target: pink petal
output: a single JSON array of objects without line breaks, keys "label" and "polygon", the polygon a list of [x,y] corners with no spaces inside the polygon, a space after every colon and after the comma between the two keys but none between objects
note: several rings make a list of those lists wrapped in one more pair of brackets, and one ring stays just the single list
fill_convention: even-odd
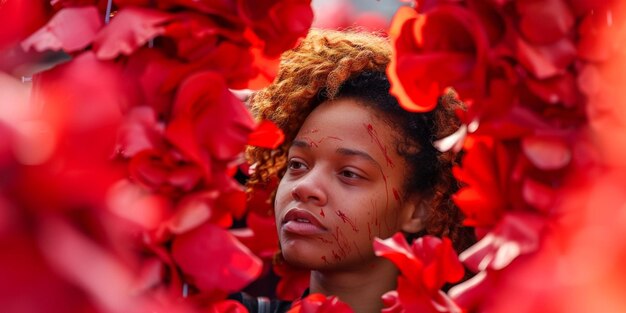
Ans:
[{"label": "pink petal", "polygon": [[163,23],[173,18],[173,16],[164,12],[145,8],[133,7],[125,7],[119,11],[109,24],[98,34],[94,40],[94,50],[99,59],[111,59],[116,57],[120,54],[129,55],[133,53],[136,49],[142,46],[149,40],[163,33],[164,31]]},{"label": "pink petal", "polygon": [[536,209],[541,212],[548,213],[552,208],[555,203],[556,191],[552,188],[527,177],[524,181],[522,188],[522,193],[525,201]]},{"label": "pink petal", "polygon": [[541,232],[545,225],[546,221],[543,217],[532,213],[510,212],[505,215],[492,231],[485,236],[477,243],[463,252],[460,256],[461,261],[471,270],[475,272],[482,271],[488,269],[500,270],[508,265],[519,256],[525,254],[535,251],[539,246],[539,241],[541,236]]},{"label": "pink petal", "polygon": [[110,210],[119,216],[136,223],[147,230],[154,229],[166,218],[167,212],[171,209],[168,199],[158,194],[152,194],[142,187],[127,180],[121,180],[110,188],[107,197],[107,204]]},{"label": "pink petal", "polygon": [[535,136],[533,137],[524,137],[522,140],[522,146],[524,153],[534,165],[543,170],[554,170],[562,168],[568,164],[569,164],[572,158],[572,153],[567,144],[558,138],[542,137]]},{"label": "pink petal", "polygon": [[96,34],[102,26],[102,18],[99,14],[97,8],[93,6],[86,6],[82,7],[65,8],[60,11],[43,27],[22,42],[23,49],[28,50],[32,48],[38,51],[50,50],[72,52],[80,50],[86,47],[93,41]]},{"label": "pink petal", "polygon": [[516,57],[523,66],[538,79],[544,79],[556,75],[564,73],[567,67],[572,64],[576,57],[576,49],[572,42],[567,36],[560,40],[547,45],[533,45],[525,41],[521,38],[516,38]]}]

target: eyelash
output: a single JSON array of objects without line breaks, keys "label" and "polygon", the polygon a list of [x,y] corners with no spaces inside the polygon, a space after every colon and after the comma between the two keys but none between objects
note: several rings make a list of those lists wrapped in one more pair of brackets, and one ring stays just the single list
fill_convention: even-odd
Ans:
[{"label": "eyelash", "polygon": [[[287,170],[294,174],[298,174],[308,169],[308,166],[303,162],[297,159],[289,159],[287,165]],[[356,172],[348,169],[343,169],[338,173],[341,178],[351,180],[363,179],[364,177]]]},{"label": "eyelash", "polygon": [[288,162],[287,168],[290,170],[302,170],[302,168],[294,168],[295,163],[296,164],[300,166],[306,167],[306,164],[300,161],[292,159],[291,158]]}]

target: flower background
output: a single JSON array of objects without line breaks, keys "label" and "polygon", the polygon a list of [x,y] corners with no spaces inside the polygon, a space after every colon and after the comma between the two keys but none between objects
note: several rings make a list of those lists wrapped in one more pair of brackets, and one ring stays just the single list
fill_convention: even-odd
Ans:
[{"label": "flower background", "polygon": [[[620,88],[626,81],[624,5],[618,1],[550,0],[450,0],[342,2],[294,0],[254,1],[36,0],[0,2],[0,166],[0,305],[2,312],[245,312],[241,305],[225,297],[241,290],[293,300],[307,284],[306,275],[283,264],[272,264],[277,242],[267,196],[275,181],[246,198],[242,185],[249,167],[240,155],[247,144],[271,148],[282,142],[282,134],[270,121],[254,121],[236,90],[260,89],[272,80],[280,53],[294,46],[311,26],[334,28],[356,25],[389,33],[394,46],[394,59],[388,70],[393,92],[408,111],[427,111],[436,96],[451,86],[470,107],[460,115],[465,124],[453,135],[440,141],[437,148],[464,150],[464,160],[454,173],[464,186],[453,199],[466,215],[465,224],[474,226],[480,242],[456,256],[447,239],[425,237],[408,244],[400,236],[374,242],[378,254],[393,261],[400,270],[398,289],[383,296],[387,312],[625,312],[626,242],[625,176],[626,144],[626,97]],[[338,298],[312,295],[295,304],[293,312],[350,312]],[[443,284],[460,280],[462,264],[476,275],[443,293]]]}]

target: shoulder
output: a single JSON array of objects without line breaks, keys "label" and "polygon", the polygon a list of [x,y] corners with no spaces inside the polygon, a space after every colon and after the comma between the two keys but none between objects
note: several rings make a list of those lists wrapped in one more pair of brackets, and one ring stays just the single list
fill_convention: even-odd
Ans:
[{"label": "shoulder", "polygon": [[291,306],[291,301],[271,300],[265,297],[254,297],[242,292],[238,292],[229,296],[230,299],[235,300],[239,302],[247,308],[250,313],[286,313]]}]

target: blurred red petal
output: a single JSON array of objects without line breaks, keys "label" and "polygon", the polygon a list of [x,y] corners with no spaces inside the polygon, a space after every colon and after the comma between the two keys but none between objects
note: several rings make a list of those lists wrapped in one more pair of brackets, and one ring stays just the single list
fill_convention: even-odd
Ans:
[{"label": "blurred red petal", "polygon": [[243,103],[236,98],[227,88],[223,79],[219,74],[212,72],[202,72],[187,78],[180,87],[176,99],[173,112],[173,119],[166,130],[166,136],[185,153],[200,164],[206,165],[208,158],[212,158],[223,161],[230,160],[243,151],[249,135],[253,130],[254,122],[249,112]]},{"label": "blurred red petal", "polygon": [[531,205],[540,212],[549,213],[555,203],[556,199],[556,190],[544,184],[529,178],[524,180],[522,188],[522,192],[524,199],[527,203]]},{"label": "blurred red petal", "polygon": [[185,275],[185,279],[201,290],[209,292],[220,291],[231,293],[240,290],[259,276],[262,268],[262,261],[256,257],[232,235],[225,230],[211,224],[205,224],[186,233],[176,236],[172,245],[172,256]]},{"label": "blurred red petal", "polygon": [[303,38],[306,34],[311,26],[313,19],[313,11],[309,0],[277,1],[238,1],[238,6],[240,15],[248,25],[260,39],[266,43],[263,50],[264,54],[270,57],[277,57],[283,52],[294,47],[299,39]]},{"label": "blurred red petal", "polygon": [[[265,260],[272,260],[273,257],[279,249],[278,244],[278,236],[276,230],[276,226],[274,217],[266,217],[260,216],[253,212],[249,212],[246,217],[246,221],[247,229],[235,229],[231,231],[238,239],[259,257]],[[288,284],[289,288],[293,288],[292,284]],[[293,299],[301,295],[299,292]],[[279,295],[280,299],[286,299],[284,298]],[[306,285],[308,288],[308,279]]]},{"label": "blurred red petal", "polygon": [[515,212],[510,212],[503,216],[499,223],[494,227],[492,231],[471,247],[464,251],[460,256],[461,261],[471,270],[475,272],[482,271],[487,269],[500,270],[508,265],[519,256],[525,254],[533,252],[538,248],[543,229],[546,224],[546,219],[533,213]]},{"label": "blurred red petal", "polygon": [[[166,222],[166,226],[169,231],[174,234],[181,234],[187,232],[200,225],[201,225],[217,215],[216,209],[214,203],[219,194],[216,190],[212,192],[206,192],[199,194],[190,195],[182,199],[176,208],[174,215]],[[231,225],[226,225],[227,227]]]},{"label": "blurred red petal", "polygon": [[259,123],[255,130],[249,135],[248,144],[254,146],[271,149],[277,148],[284,140],[284,135],[283,131],[279,128],[272,122],[268,120],[264,120]]},{"label": "blurred red petal", "polygon": [[110,188],[107,195],[107,205],[112,212],[149,230],[154,229],[160,224],[167,215],[170,209],[170,204],[168,199],[158,194],[153,194],[149,192],[142,187],[127,180],[121,180]]},{"label": "blurred red petal", "polygon": [[515,3],[518,11],[521,16],[520,25],[520,29],[525,38],[534,43],[539,44],[548,44],[558,40],[569,33],[574,25],[574,17],[567,2],[563,0],[533,0],[531,1],[523,1]]},{"label": "blurred red petal", "polygon": [[161,25],[174,17],[171,15],[157,10],[135,7],[125,7],[120,10],[106,27],[98,34],[94,40],[94,50],[98,58],[103,59],[111,59],[116,57],[121,54],[129,55],[150,40],[164,32],[164,27]]},{"label": "blurred red petal", "polygon": [[280,278],[280,279],[276,287],[276,293],[278,298],[282,300],[292,301],[301,297],[307,288],[309,288],[310,280],[310,271],[305,269],[295,268],[283,261],[278,261],[273,264],[273,270]]},{"label": "blurred red petal", "polygon": [[569,146],[562,139],[558,138],[544,137],[535,136],[533,137],[524,137],[522,140],[522,146],[524,154],[527,156],[534,165],[543,170],[554,170],[562,168],[570,163],[572,156]]},{"label": "blurred red petal", "polygon": [[115,151],[124,157],[131,157],[143,150],[152,149],[163,146],[162,137],[164,129],[164,125],[158,122],[154,110],[150,107],[143,106],[134,108],[127,112],[117,134],[117,142]]},{"label": "blurred red petal", "polygon": [[567,67],[573,63],[576,57],[576,49],[571,39],[565,37],[551,44],[543,45],[533,45],[525,41],[521,38],[516,38],[515,43],[516,58],[524,67],[538,79],[543,79],[564,73]]},{"label": "blurred red petal", "polygon": [[202,311],[208,313],[248,313],[248,311],[244,305],[236,301],[232,300],[223,300],[216,303],[212,303],[209,308]]},{"label": "blurred red petal", "polygon": [[22,46],[25,50],[34,49],[38,51],[50,50],[72,52],[80,50],[86,47],[93,41],[96,34],[102,26],[102,18],[99,14],[97,8],[93,6],[84,6],[86,7],[65,8],[60,11],[43,27],[22,42]]},{"label": "blurred red petal", "polygon": [[82,288],[105,310],[122,312],[123,311],[132,310],[134,300],[131,292],[134,282],[132,271],[106,249],[97,245],[84,235],[73,228],[65,222],[60,220],[50,220],[43,225],[39,240],[44,254],[52,266],[56,269],[58,273]]},{"label": "blurred red petal", "polygon": [[327,297],[322,294],[318,293],[313,293],[304,298],[293,303],[291,307],[287,313],[353,313],[353,311],[346,303],[342,302],[335,296],[331,296]]}]

